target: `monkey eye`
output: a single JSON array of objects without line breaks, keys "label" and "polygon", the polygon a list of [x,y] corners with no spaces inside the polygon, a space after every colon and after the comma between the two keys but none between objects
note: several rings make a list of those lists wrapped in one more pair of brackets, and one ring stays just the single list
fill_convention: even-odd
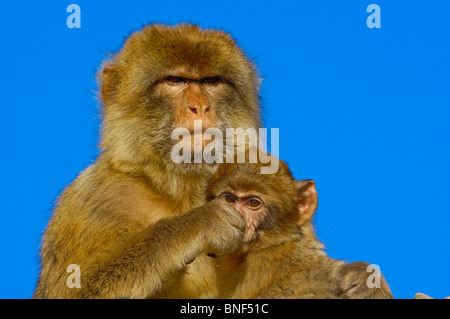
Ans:
[{"label": "monkey eye", "polygon": [[174,76],[168,76],[164,79],[168,82],[173,83],[182,83],[186,82],[186,79],[182,77]]},{"label": "monkey eye", "polygon": [[219,76],[214,76],[212,77],[207,77],[200,80],[201,83],[212,84],[216,84],[222,81],[222,78]]},{"label": "monkey eye", "polygon": [[230,204],[234,204],[236,202],[237,198],[235,195],[230,194],[226,194],[223,196],[226,202]]},{"label": "monkey eye", "polygon": [[247,201],[247,206],[248,206],[253,209],[257,209],[261,206],[261,202],[257,199],[253,198]]}]

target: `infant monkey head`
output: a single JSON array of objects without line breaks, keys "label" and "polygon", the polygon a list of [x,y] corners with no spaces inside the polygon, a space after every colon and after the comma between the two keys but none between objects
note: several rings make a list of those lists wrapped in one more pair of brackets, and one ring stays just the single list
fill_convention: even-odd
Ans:
[{"label": "infant monkey head", "polygon": [[279,170],[273,174],[261,174],[262,163],[223,163],[210,181],[207,190],[207,200],[219,198],[240,212],[247,224],[243,240],[243,244],[250,244],[259,241],[270,234],[271,243],[275,244],[274,240],[290,233],[298,234],[301,226],[310,221],[317,207],[318,200],[314,182],[310,180],[296,181],[286,163],[280,161]]}]

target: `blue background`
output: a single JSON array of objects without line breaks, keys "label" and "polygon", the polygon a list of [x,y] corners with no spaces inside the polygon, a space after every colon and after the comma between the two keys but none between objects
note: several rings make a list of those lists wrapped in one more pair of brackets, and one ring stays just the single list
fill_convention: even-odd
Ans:
[{"label": "blue background", "polygon": [[[97,110],[95,72],[108,51],[119,49],[126,36],[148,22],[176,23],[186,21],[229,31],[257,64],[264,79],[262,90],[265,127],[280,128],[280,156],[288,161],[297,179],[311,178],[316,181],[319,194],[319,208],[316,214],[316,229],[330,256],[351,261],[364,260],[379,264],[396,298],[411,298],[419,291],[440,298],[450,295],[450,216],[450,36],[450,1],[256,1],[196,2],[172,1],[75,1],[81,8],[81,29],[68,29],[66,23],[68,1],[10,1],[2,3],[0,23],[1,36],[0,115],[0,194],[1,198],[0,241],[0,298],[30,298],[38,276],[38,250],[41,234],[48,220],[54,201],[63,188],[96,158],[99,118]],[[381,29],[368,29],[366,7],[373,2],[381,6]]]}]

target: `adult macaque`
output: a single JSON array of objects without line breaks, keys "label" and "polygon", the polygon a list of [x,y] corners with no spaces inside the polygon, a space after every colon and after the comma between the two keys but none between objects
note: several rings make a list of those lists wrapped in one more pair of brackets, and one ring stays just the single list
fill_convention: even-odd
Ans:
[{"label": "adult macaque", "polygon": [[[192,25],[165,26],[161,25],[149,25],[131,35],[117,54],[105,62],[98,75],[103,117],[101,139],[101,153],[95,163],[82,172],[60,196],[44,235],[41,250],[41,271],[33,298],[197,298],[217,296],[214,260],[205,254],[219,255],[229,253],[238,247],[244,234],[245,222],[240,214],[221,200],[215,200],[203,205],[206,184],[217,169],[217,164],[199,163],[174,163],[171,159],[171,150],[176,141],[171,141],[171,133],[175,128],[184,127],[194,134],[194,120],[201,120],[204,128],[260,128],[260,110],[258,96],[259,80],[254,66],[227,33],[215,30],[204,30]],[[78,265],[81,273],[81,288],[69,288],[67,267],[73,264]]]},{"label": "adult macaque", "polygon": [[280,168],[276,174],[260,175],[260,163],[248,164],[222,164],[208,186],[208,198],[215,201],[220,200],[239,211],[245,219],[247,225],[242,245],[233,253],[216,259],[219,284],[219,298],[226,298],[394,298],[384,278],[380,275],[378,288],[368,288],[367,279],[371,274],[366,272],[369,264],[360,262],[348,263],[328,257],[323,248],[323,244],[317,240],[312,226],[311,219],[317,207],[317,195],[314,181],[295,181],[286,164],[280,161]]}]

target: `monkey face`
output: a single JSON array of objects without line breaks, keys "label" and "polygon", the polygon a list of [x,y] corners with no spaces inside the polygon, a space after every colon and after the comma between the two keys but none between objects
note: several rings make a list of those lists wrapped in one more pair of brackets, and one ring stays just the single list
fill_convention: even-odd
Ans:
[{"label": "monkey face", "polygon": [[187,128],[192,135],[195,131],[194,124],[194,120],[202,121],[202,131],[212,127],[217,127],[221,126],[217,98],[225,94],[227,83],[219,76],[207,77],[203,78],[180,71],[175,71],[158,83],[155,93],[163,97],[171,103],[173,115],[173,126]]},{"label": "monkey face", "polygon": [[[241,128],[260,127],[260,112],[258,92],[259,81],[255,67],[227,33],[216,30],[203,30],[196,26],[182,24],[177,26],[150,25],[131,35],[120,52],[110,60],[105,62],[103,70],[99,75],[102,96],[104,116],[102,138],[102,148],[120,162],[135,163],[143,163],[155,161],[163,165],[171,161],[170,156],[174,144],[178,142],[171,139],[173,130],[180,127],[186,128],[189,133],[198,133],[203,134],[206,129],[214,127],[223,131],[227,128]],[[196,120],[203,124],[199,129],[194,126]],[[206,146],[209,142],[203,142],[202,147]]]},{"label": "monkey face", "polygon": [[207,190],[207,200],[211,200],[215,198],[220,198],[227,204],[233,207],[241,213],[247,223],[247,227],[244,236],[244,243],[248,244],[257,240],[261,234],[260,229],[270,229],[286,223],[294,224],[297,215],[296,208],[296,200],[295,181],[292,176],[286,165],[281,162],[281,169],[275,174],[261,174],[260,169],[263,163],[247,163],[222,163],[218,170],[210,181]]},{"label": "monkey face", "polygon": [[[201,73],[190,73],[182,69],[178,69],[170,72],[172,74],[165,77],[156,83],[153,94],[163,100],[165,104],[169,105],[168,110],[171,114],[172,129],[182,128],[186,128],[190,138],[182,139],[189,142],[189,149],[194,150],[195,137],[201,141],[201,151],[211,140],[204,137],[206,129],[215,128],[222,130],[224,125],[220,111],[220,98],[228,94],[230,84],[219,75],[215,76],[202,77]],[[174,140],[172,143],[178,142]]]},{"label": "monkey face", "polygon": [[243,240],[243,243],[250,243],[256,239],[256,230],[263,222],[266,218],[268,214],[268,209],[267,205],[263,199],[264,196],[258,194],[252,193],[240,192],[236,192],[236,194],[225,192],[220,196],[225,203],[235,208],[244,218],[247,224],[247,225]]},{"label": "monkey face", "polygon": [[220,198],[227,204],[239,211],[247,223],[247,227],[244,236],[244,244],[250,244],[268,236],[275,237],[291,228],[295,229],[311,219],[317,207],[317,194],[314,182],[310,180],[296,181],[286,163],[280,160],[280,169],[274,174],[261,174],[260,169],[263,164],[259,162],[255,163],[222,163],[217,171],[209,182],[207,189],[207,200]]}]

